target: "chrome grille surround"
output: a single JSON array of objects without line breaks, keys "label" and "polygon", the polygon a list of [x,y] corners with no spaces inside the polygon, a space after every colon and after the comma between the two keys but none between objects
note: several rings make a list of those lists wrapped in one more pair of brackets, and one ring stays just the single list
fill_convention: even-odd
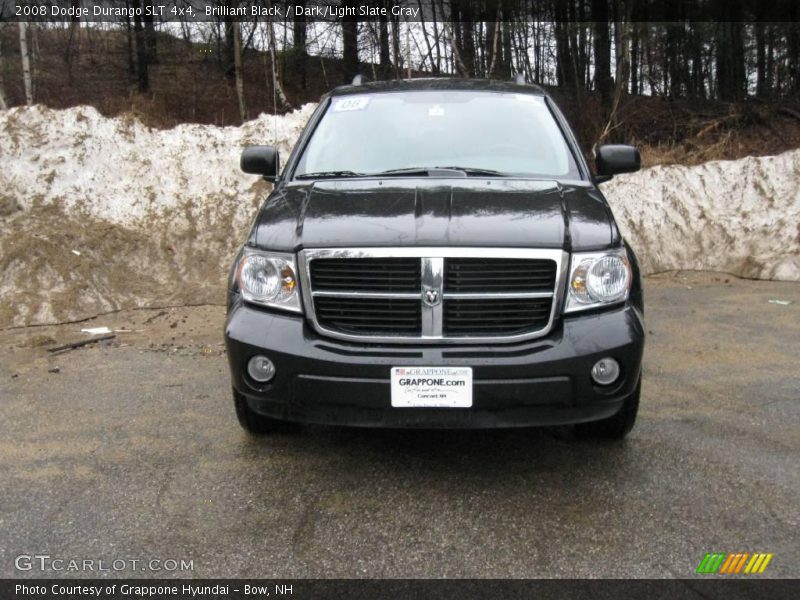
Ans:
[{"label": "chrome grille surround", "polygon": [[[372,343],[447,344],[483,343],[509,343],[538,338],[548,334],[552,328],[559,308],[562,303],[569,262],[569,254],[561,249],[447,247],[379,247],[375,248],[334,248],[301,250],[298,254],[298,262],[301,291],[306,314],[315,330],[322,335],[342,340]],[[313,299],[319,296],[334,296],[339,297],[416,299],[420,302],[422,313],[422,336],[361,335],[342,332],[324,327],[318,321]],[[533,292],[458,293],[444,291],[444,260],[451,257],[466,258],[491,258],[536,259],[552,260],[556,263],[555,289],[548,292],[541,291]],[[501,336],[468,336],[448,337],[443,334],[444,312],[444,302],[450,298],[477,299],[552,298],[549,319],[544,327],[518,334]],[[313,260],[326,258],[349,259],[372,258],[376,257],[419,258],[421,262],[421,290],[417,293],[312,290],[309,265]],[[422,300],[426,290],[437,290],[440,301],[432,305]]]}]

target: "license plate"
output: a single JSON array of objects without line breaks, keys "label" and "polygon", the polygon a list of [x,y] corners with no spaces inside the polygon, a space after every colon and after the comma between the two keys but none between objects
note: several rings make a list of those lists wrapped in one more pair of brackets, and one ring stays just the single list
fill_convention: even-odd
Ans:
[{"label": "license plate", "polygon": [[472,406],[472,367],[393,367],[391,371],[391,403],[393,407],[467,408]]}]

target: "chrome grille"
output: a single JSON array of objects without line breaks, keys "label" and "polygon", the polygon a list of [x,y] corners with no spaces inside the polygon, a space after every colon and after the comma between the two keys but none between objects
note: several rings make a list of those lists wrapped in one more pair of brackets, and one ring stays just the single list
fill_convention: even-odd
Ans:
[{"label": "chrome grille", "polygon": [[560,250],[477,248],[434,248],[385,248],[305,250],[299,253],[301,285],[307,315],[317,332],[341,339],[366,341],[452,343],[499,341],[507,342],[538,337],[550,332],[560,300],[568,254]]}]

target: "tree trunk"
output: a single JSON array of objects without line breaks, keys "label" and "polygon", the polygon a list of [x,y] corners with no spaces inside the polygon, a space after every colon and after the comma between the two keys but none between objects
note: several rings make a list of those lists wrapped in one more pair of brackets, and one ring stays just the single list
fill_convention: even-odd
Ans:
[{"label": "tree trunk", "polygon": [[[2,52],[2,36],[0,35],[0,110],[6,110],[8,107],[8,105],[5,94],[5,90],[3,74],[4,70],[4,64]],[[2,33],[2,26],[0,26],[0,34]]]},{"label": "tree trunk", "polygon": [[616,54],[615,97],[619,89],[621,93],[627,92],[630,73],[630,60],[629,43],[630,29],[631,25],[629,19],[621,20],[625,15],[618,15],[617,19],[614,23],[615,48]]},{"label": "tree trunk", "polygon": [[631,44],[630,89],[630,94],[639,94],[639,72],[640,66],[639,37],[638,32],[639,24],[634,22],[630,24],[631,32],[632,33]]},{"label": "tree trunk", "polygon": [[436,55],[435,58],[435,74],[441,74],[441,61],[442,57],[441,55],[442,47],[440,41],[440,35],[436,10],[436,6],[435,2],[431,2],[430,7],[432,11],[432,22]]},{"label": "tree trunk", "polygon": [[609,32],[609,15],[608,4],[606,0],[592,0],[591,11],[591,17],[594,24],[595,83],[604,105],[608,105],[611,98],[612,83],[610,69],[610,60],[611,46]]},{"label": "tree trunk", "polygon": [[769,27],[767,31],[766,74],[766,89],[768,90],[768,94],[772,95],[774,91],[774,57],[775,35],[774,27]]},{"label": "tree trunk", "polygon": [[767,96],[766,81],[766,51],[765,26],[763,22],[759,21],[755,23],[755,37],[756,53],[757,57],[756,62],[757,76],[756,95],[762,98]]},{"label": "tree trunk", "polygon": [[497,57],[499,49],[500,25],[500,20],[495,20],[497,21],[487,23],[487,40],[486,47],[492,51],[487,56],[488,66],[486,76],[487,78],[491,79],[495,70],[498,61]]},{"label": "tree trunk", "polygon": [[[307,36],[307,27],[305,14],[304,15],[294,16],[293,31],[293,68],[299,79],[301,89],[305,90],[307,85],[306,78],[306,67],[308,55],[306,50]],[[301,7],[305,7],[305,0],[296,0],[295,5]]]},{"label": "tree trunk", "polygon": [[665,69],[665,91],[668,91],[670,97],[681,97],[680,58],[678,49],[681,45],[680,34],[678,28],[682,25],[674,23],[664,24],[666,41],[664,49]]},{"label": "tree trunk", "polygon": [[[358,20],[354,17],[344,17],[342,20],[342,38],[343,50],[342,75],[344,83],[350,83],[359,72],[358,41]],[[353,6],[353,2],[348,2],[344,5],[348,7]]]},{"label": "tree trunk", "polygon": [[800,93],[800,21],[800,6],[797,2],[793,2],[793,9],[794,14],[790,17],[792,21],[785,24],[788,30],[787,36],[788,76],[788,81],[787,90],[794,94]]},{"label": "tree trunk", "polygon": [[[136,74],[136,66],[134,56],[134,34],[130,16],[127,14],[125,18],[126,30],[127,50],[128,72],[131,77]],[[126,3],[126,8],[130,8],[130,2]]]},{"label": "tree trunk", "polygon": [[380,74],[382,79],[388,79],[390,76],[392,67],[390,53],[388,21],[387,17],[384,15],[379,17],[379,54]]},{"label": "tree trunk", "polygon": [[235,83],[235,60],[234,37],[234,18],[227,16],[224,19],[224,41],[222,57],[222,66],[224,74],[229,83]]},{"label": "tree trunk", "polygon": [[744,51],[742,13],[740,0],[718,0],[717,8],[718,20],[716,35],[716,63],[718,96],[720,100],[733,101],[741,99],[746,92],[745,55]]},{"label": "tree trunk", "polygon": [[691,23],[688,36],[690,46],[689,51],[691,54],[691,74],[689,78],[689,92],[692,97],[701,98],[705,97],[704,69],[703,60],[703,47],[704,43],[703,34],[703,28],[705,24]]},{"label": "tree trunk", "polygon": [[402,58],[400,50],[399,17],[392,17],[392,33],[391,37],[392,41],[392,51],[394,70],[394,75],[396,79],[399,79],[401,75],[402,62]]},{"label": "tree trunk", "polygon": [[[68,84],[72,86],[73,80],[73,51],[79,43],[80,23],[80,17],[74,16],[70,19],[67,46],[64,55],[64,59],[67,66],[68,74]],[[70,5],[74,10],[80,7],[79,0],[71,0]]]},{"label": "tree trunk", "polygon": [[557,0],[554,8],[555,14],[555,23],[554,23],[556,47],[556,76],[558,85],[566,88],[571,87],[573,80],[571,75],[572,65],[572,60],[569,43],[568,18],[566,4],[566,0]]},{"label": "tree trunk", "polygon": [[273,94],[280,101],[281,105],[284,109],[289,110],[293,108],[291,104],[286,97],[278,71],[276,42],[273,23],[273,20],[268,20],[268,28],[270,40],[269,44],[272,72]]},{"label": "tree trunk", "polygon": [[459,25],[462,29],[462,38],[463,40],[461,56],[468,77],[475,77],[477,72],[476,69],[477,61],[474,30],[475,23],[472,20],[472,12],[469,3],[465,3],[462,10],[463,20]]},{"label": "tree trunk", "polygon": [[148,63],[151,64],[158,64],[157,49],[157,42],[154,22],[154,18],[152,14],[144,14],[142,18],[144,23],[145,35],[145,46],[147,51]]},{"label": "tree trunk", "polygon": [[26,103],[29,106],[33,105],[33,89],[30,56],[27,33],[28,23],[20,21],[18,24],[19,28],[20,48],[22,64],[22,69]]},{"label": "tree trunk", "polygon": [[141,18],[137,13],[141,10],[141,5],[140,0],[132,0],[132,7],[136,12],[134,15],[134,34],[136,46],[136,66],[138,85],[138,92],[145,93],[149,92],[149,86],[148,59],[143,26]]},{"label": "tree trunk", "polygon": [[[437,64],[434,60],[434,49],[429,38],[427,23],[423,22],[422,21],[421,26],[423,37],[427,50],[427,54],[424,58],[420,66],[420,70],[424,69],[425,61],[430,58],[430,70],[434,75],[438,74]],[[421,12],[423,9],[422,0],[418,0],[418,5]],[[434,44],[437,44],[436,40],[434,38]]]},{"label": "tree trunk", "polygon": [[240,114],[240,118],[243,123],[247,118],[247,113],[244,92],[244,84],[242,63],[241,34],[240,25],[238,21],[233,21],[233,34],[235,78],[236,89]]},{"label": "tree trunk", "polygon": [[497,76],[506,79],[510,79],[512,75],[512,28],[511,21],[514,19],[504,9],[502,16],[502,56],[501,69]]}]

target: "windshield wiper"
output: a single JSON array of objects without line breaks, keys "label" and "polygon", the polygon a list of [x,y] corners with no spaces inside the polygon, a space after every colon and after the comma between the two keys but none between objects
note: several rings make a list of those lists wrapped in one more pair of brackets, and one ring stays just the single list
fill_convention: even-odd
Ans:
[{"label": "windshield wiper", "polygon": [[341,171],[326,171],[311,173],[306,173],[295,176],[295,179],[316,179],[333,178],[356,177],[363,177],[367,174],[344,170],[343,170]]},{"label": "windshield wiper", "polygon": [[369,174],[372,176],[402,176],[411,175],[436,176],[449,174],[463,177],[470,176],[486,176],[509,177],[509,174],[494,170],[465,167],[451,166],[435,166],[433,167],[413,167],[388,170]]},{"label": "windshield wiper", "polygon": [[433,168],[431,167],[409,167],[405,168],[391,169],[383,171],[371,173],[372,176],[393,176],[416,175],[423,175],[427,176]]},{"label": "windshield wiper", "polygon": [[453,170],[461,171],[465,173],[469,176],[487,176],[506,177],[510,177],[511,174],[499,171],[489,169],[454,166],[437,166],[436,169]]}]

